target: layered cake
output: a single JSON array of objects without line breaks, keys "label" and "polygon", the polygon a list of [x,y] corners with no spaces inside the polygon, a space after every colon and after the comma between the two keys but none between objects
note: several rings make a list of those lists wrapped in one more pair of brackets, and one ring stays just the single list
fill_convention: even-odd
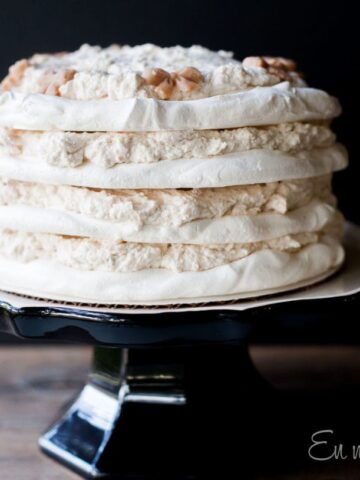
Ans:
[{"label": "layered cake", "polygon": [[274,57],[248,57],[241,62],[225,51],[214,52],[199,46],[162,48],[147,44],[134,47],[113,45],[105,49],[85,45],[72,53],[40,54],[16,62],[1,83],[0,118],[0,288],[8,292],[64,301],[109,304],[158,304],[190,303],[241,298],[283,291],[314,283],[334,273],[343,264],[344,252],[341,244],[342,218],[331,190],[331,174],[347,165],[346,151],[335,139],[329,122],[341,112],[337,100],[320,90],[309,88],[291,60]]}]

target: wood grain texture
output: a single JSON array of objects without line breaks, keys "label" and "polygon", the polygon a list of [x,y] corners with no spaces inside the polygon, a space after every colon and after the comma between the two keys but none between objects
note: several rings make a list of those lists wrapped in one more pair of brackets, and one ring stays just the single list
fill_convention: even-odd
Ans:
[{"label": "wood grain texture", "polygon": [[[71,400],[84,383],[91,359],[91,349],[86,347],[32,346],[0,346],[0,480],[74,480],[78,477],[40,453],[37,446],[38,437],[56,417],[57,412],[67,402]],[[257,367],[277,388],[297,390],[302,388],[306,385],[311,387],[328,388],[330,384],[344,387],[355,386],[360,383],[360,349],[355,347],[277,347],[254,347],[251,353]],[[255,480],[316,480],[342,479],[356,480],[360,479],[360,462],[315,465],[303,469],[299,466],[291,472],[254,477]]]},{"label": "wood grain texture", "polygon": [[90,360],[90,349],[81,347],[35,347],[20,346],[16,347],[1,347],[0,353],[0,480],[65,480],[79,478],[41,454],[37,446],[37,440],[42,431],[46,429],[64,403],[70,400],[81,387],[86,376]]}]

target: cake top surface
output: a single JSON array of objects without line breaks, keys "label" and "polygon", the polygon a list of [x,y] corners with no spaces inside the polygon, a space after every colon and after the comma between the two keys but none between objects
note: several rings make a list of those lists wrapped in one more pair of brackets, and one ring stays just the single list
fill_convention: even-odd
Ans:
[{"label": "cake top surface", "polygon": [[177,100],[201,98],[243,90],[258,86],[271,86],[285,80],[295,85],[303,85],[301,77],[296,71],[296,65],[293,61],[279,57],[248,57],[241,62],[235,59],[232,52],[221,50],[216,52],[197,45],[186,48],[181,46],[161,47],[149,43],[137,46],[113,45],[106,48],[84,44],[77,51],[46,54],[36,54],[29,58],[20,60],[10,67],[8,75],[1,84],[2,91],[15,90],[27,93],[42,93],[82,100],[105,98],[119,99],[137,97],[147,97],[165,100]]},{"label": "cake top surface", "polygon": [[241,63],[233,58],[233,53],[221,50],[216,52],[195,44],[188,48],[180,46],[162,47],[149,43],[141,45],[134,46],[113,44],[105,48],[84,44],[77,50],[73,52],[64,52],[52,54],[36,54],[29,59],[30,63],[44,67],[60,68],[64,66],[81,71],[97,71],[107,73],[118,73],[124,70],[130,70],[142,73],[147,67],[157,67],[169,70],[176,70],[188,66],[195,66],[199,69],[208,71],[215,67],[229,63]]},{"label": "cake top surface", "polygon": [[112,45],[106,48],[85,44],[76,51],[47,54],[35,54],[28,59],[19,60],[9,68],[9,73],[0,84],[0,126],[28,130],[103,131],[129,131],[194,130],[232,128],[302,121],[312,121],[332,119],[340,113],[340,106],[336,100],[320,90],[308,88],[297,71],[295,62],[286,58],[264,56],[248,57],[241,61],[234,59],[233,54],[222,50],[215,52],[197,45],[189,47],[161,47],[150,44],[135,46]]}]

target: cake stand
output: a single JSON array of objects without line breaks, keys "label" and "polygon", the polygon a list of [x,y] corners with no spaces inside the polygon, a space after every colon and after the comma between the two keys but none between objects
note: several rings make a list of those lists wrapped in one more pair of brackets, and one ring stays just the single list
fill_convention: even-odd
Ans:
[{"label": "cake stand", "polygon": [[[219,416],[233,422],[237,418],[241,425],[254,398],[265,398],[271,388],[254,367],[248,352],[248,344],[254,342],[285,343],[357,343],[359,338],[358,318],[355,314],[360,308],[360,228],[349,224],[346,236],[347,262],[342,271],[319,285],[285,294],[234,303],[176,307],[117,309],[68,305],[27,298],[5,293],[0,293],[0,330],[27,339],[94,344],[93,364],[86,384],[75,400],[65,408],[57,421],[40,437],[39,444],[44,452],[85,478],[169,478],[169,471],[172,478],[197,478],[201,461],[212,463],[231,424],[219,424]],[[206,445],[207,458],[199,454],[200,445]]]}]

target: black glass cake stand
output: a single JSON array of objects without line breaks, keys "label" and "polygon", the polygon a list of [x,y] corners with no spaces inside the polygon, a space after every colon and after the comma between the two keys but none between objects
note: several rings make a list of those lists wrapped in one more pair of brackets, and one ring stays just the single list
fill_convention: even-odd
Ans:
[{"label": "black glass cake stand", "polygon": [[[4,294],[0,307],[0,330],[27,339],[94,344],[93,365],[86,384],[75,400],[64,410],[59,419],[40,437],[39,444],[44,452],[85,478],[111,477],[117,478],[196,478],[203,462],[215,466],[219,449],[234,422],[243,426],[253,398],[264,399],[271,388],[254,367],[248,352],[249,343],[359,343],[358,313],[360,309],[360,294],[347,284],[346,278],[360,278],[360,245],[352,243],[345,269],[328,282],[328,295],[309,294],[317,288],[305,290],[305,294],[280,295],[258,302],[246,309],[229,304],[189,309],[135,310],[114,311],[39,302],[27,306],[19,305],[15,295]],[[346,289],[339,294],[332,294],[335,284]],[[200,454],[200,446],[206,446],[206,456]]]}]

